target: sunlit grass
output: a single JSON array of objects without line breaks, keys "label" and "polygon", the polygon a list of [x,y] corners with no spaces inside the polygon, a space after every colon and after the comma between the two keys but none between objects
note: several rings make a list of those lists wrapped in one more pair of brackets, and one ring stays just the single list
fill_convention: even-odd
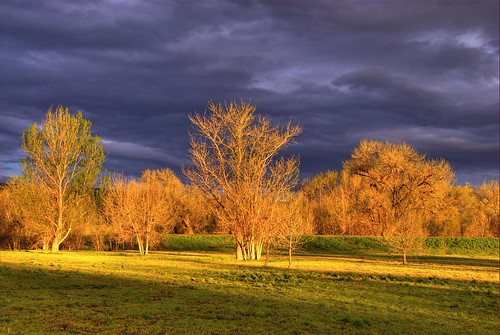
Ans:
[{"label": "sunlit grass", "polygon": [[336,256],[302,255],[295,257],[291,270],[285,270],[288,264],[285,256],[272,257],[268,268],[263,268],[263,262],[237,262],[231,254],[208,253],[154,253],[146,257],[130,253],[65,252],[54,254],[37,252],[0,252],[0,295],[2,312],[0,316],[2,333],[23,334],[91,333],[108,334],[252,334],[260,333],[299,334],[307,333],[324,334],[464,334],[473,329],[475,334],[491,334],[498,330],[498,257],[459,257],[439,256],[413,257],[409,266],[402,266],[399,257],[390,255]]}]

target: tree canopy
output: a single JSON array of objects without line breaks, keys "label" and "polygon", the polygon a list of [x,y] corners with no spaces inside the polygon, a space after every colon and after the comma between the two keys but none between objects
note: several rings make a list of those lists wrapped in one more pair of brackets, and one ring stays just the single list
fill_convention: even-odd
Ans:
[{"label": "tree canopy", "polygon": [[50,204],[46,210],[51,214],[40,213],[42,217],[50,216],[50,224],[52,251],[57,252],[61,243],[66,239],[71,231],[75,220],[76,210],[88,192],[95,184],[105,158],[102,142],[100,138],[91,134],[91,122],[83,118],[82,113],[78,112],[75,116],[70,114],[68,109],[59,105],[54,112],[51,107],[47,112],[46,117],[41,125],[34,124],[22,133],[21,145],[27,156],[21,163],[23,177],[20,181],[33,184],[49,196]]},{"label": "tree canopy", "polygon": [[235,236],[237,247],[237,258],[242,259],[256,259],[260,258],[263,245],[270,234],[274,206],[296,185],[298,178],[298,167],[299,161],[297,157],[275,159],[276,154],[281,150],[301,132],[300,126],[289,123],[284,127],[274,126],[268,117],[254,115],[255,107],[245,101],[239,104],[232,102],[226,105],[209,103],[208,112],[203,115],[196,114],[189,117],[196,130],[190,134],[191,142],[190,154],[193,166],[184,170],[185,175],[204,192],[210,201],[220,223]]}]

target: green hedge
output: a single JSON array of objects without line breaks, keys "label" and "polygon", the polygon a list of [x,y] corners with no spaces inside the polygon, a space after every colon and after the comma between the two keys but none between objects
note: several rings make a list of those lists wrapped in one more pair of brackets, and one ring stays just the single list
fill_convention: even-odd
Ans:
[{"label": "green hedge", "polygon": [[304,237],[304,243],[302,249],[303,251],[312,252],[327,252],[332,253],[339,252],[343,253],[368,251],[375,252],[387,252],[389,249],[384,241],[381,237],[344,236],[343,236],[318,235],[314,236],[308,236]]},{"label": "green hedge", "polygon": [[229,235],[166,235],[161,242],[160,249],[166,251],[204,251],[233,252],[235,248],[235,241],[233,237]]},{"label": "green hedge", "polygon": [[[382,237],[343,236],[317,235],[315,236],[305,236],[303,239],[302,251],[314,253],[385,253],[391,251]],[[425,240],[423,252],[435,254],[480,255],[498,255],[499,251],[499,238],[447,237],[430,237]],[[235,247],[235,242],[233,237],[229,235],[168,235],[163,238],[160,249],[167,251],[204,251],[233,252]]]},{"label": "green hedge", "polygon": [[455,254],[499,254],[499,239],[497,238],[460,237],[433,237],[431,238],[427,238],[425,242],[425,249],[430,252],[438,253]]}]

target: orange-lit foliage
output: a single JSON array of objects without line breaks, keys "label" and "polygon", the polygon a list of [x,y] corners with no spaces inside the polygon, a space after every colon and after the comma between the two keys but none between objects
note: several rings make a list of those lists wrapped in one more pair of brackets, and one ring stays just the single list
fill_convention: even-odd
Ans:
[{"label": "orange-lit foliage", "polygon": [[147,255],[150,247],[157,244],[161,235],[170,232],[175,225],[178,218],[176,211],[183,185],[173,172],[167,169],[161,170],[146,170],[139,180],[125,180],[121,178],[115,178],[110,188],[107,192],[105,203],[105,213],[111,224],[115,239],[119,242],[124,242],[135,237],[139,252]]},{"label": "orange-lit foliage", "polygon": [[348,174],[361,176],[365,183],[365,191],[369,196],[368,207],[366,211],[379,226],[381,235],[386,236],[391,244],[403,252],[403,262],[406,263],[406,256],[408,252],[414,249],[419,239],[425,235],[423,223],[443,202],[454,176],[449,164],[442,160],[428,160],[413,148],[405,144],[386,143],[374,141],[362,141],[357,148],[353,151],[351,159],[343,164],[345,170]]},{"label": "orange-lit foliage", "polygon": [[236,240],[236,254],[238,259],[260,259],[264,244],[270,235],[273,208],[296,184],[298,176],[298,158],[288,158],[274,159],[279,150],[283,149],[291,140],[301,132],[301,127],[288,124],[284,129],[272,125],[269,118],[254,116],[255,107],[242,101],[241,104],[231,103],[227,105],[209,103],[208,112],[203,115],[194,115],[189,117],[195,128],[190,137],[191,147],[190,154],[193,166],[183,171],[190,181],[202,190],[220,225],[233,234]]}]

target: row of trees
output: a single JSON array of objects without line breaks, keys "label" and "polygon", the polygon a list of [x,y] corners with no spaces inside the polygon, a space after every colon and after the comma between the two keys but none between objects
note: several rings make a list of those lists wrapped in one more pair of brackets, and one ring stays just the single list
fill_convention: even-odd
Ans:
[{"label": "row of trees", "polygon": [[[387,232],[387,224],[380,220],[382,216],[377,213],[377,208],[385,210],[386,206],[381,205],[376,197],[382,194],[378,193],[372,196],[375,189],[364,180],[356,175],[348,175],[344,172],[327,171],[305,181],[303,185],[303,190],[307,195],[314,213],[314,221],[315,233],[329,235],[343,235],[380,236]],[[421,213],[422,222],[421,226],[422,232],[425,236],[440,236],[499,237],[499,185],[496,180],[485,182],[479,186],[463,185],[453,185],[445,189],[441,197],[435,197]],[[332,189],[327,185],[333,185]],[[390,194],[386,194],[388,200]]]},{"label": "row of trees", "polygon": [[274,126],[268,117],[255,116],[255,107],[243,102],[225,105],[210,103],[206,114],[189,116],[195,130],[190,135],[192,165],[183,171],[192,184],[185,186],[171,170],[146,170],[140,178],[127,178],[117,175],[100,173],[104,157],[101,139],[90,134],[90,123],[79,113],[74,117],[63,107],[48,111],[42,126],[33,125],[22,134],[22,147],[28,157],[21,162],[22,176],[11,178],[0,193],[0,242],[3,247],[52,249],[57,252],[62,243],[68,248],[79,248],[90,241],[95,250],[135,247],[144,255],[167,233],[232,233],[236,241],[236,255],[238,259],[258,259],[278,241],[285,241],[291,252],[304,234],[370,235],[383,236],[406,256],[421,236],[498,236],[499,226],[498,182],[490,182],[477,187],[453,185],[454,174],[448,163],[442,160],[430,160],[408,145],[363,140],[344,164],[341,172],[326,171],[298,185],[298,157],[275,157],[302,131],[298,125]]},{"label": "row of trees", "polygon": [[406,254],[417,246],[423,236],[499,236],[499,203],[498,182],[491,181],[475,188],[468,186],[453,186],[454,174],[450,166],[446,161],[428,159],[409,145],[371,141],[362,141],[358,147],[353,151],[351,159],[343,163],[343,169],[340,174],[332,171],[320,174],[312,179],[304,182],[302,190],[306,193],[314,212],[314,223],[317,233],[323,234],[384,236],[388,242],[403,252],[403,262],[406,263]]}]

